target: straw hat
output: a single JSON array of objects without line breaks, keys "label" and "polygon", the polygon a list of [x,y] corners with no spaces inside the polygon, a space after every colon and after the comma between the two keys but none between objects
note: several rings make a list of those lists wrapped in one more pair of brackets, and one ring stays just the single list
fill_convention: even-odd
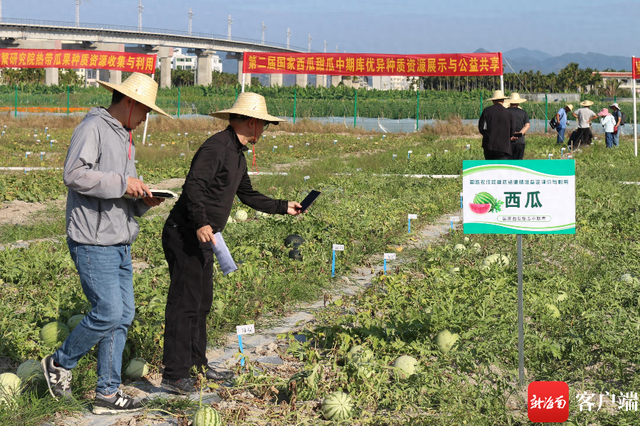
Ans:
[{"label": "straw hat", "polygon": [[238,98],[230,109],[223,110],[209,114],[211,116],[222,119],[228,120],[230,114],[236,114],[259,119],[272,123],[277,124],[286,120],[273,116],[268,114],[265,98],[257,93],[249,92],[244,92],[239,94]]},{"label": "straw hat", "polygon": [[503,105],[505,108],[509,108],[511,106],[509,100],[507,99],[505,99],[504,103],[503,101]]},{"label": "straw hat", "polygon": [[121,84],[114,84],[101,81],[96,81],[102,86],[110,92],[117,91],[150,108],[160,114],[172,118],[169,114],[166,113],[155,104],[157,95],[158,85],[152,78],[144,74],[138,73],[133,73]]},{"label": "straw hat", "polygon": [[488,99],[492,101],[495,100],[502,100],[507,99],[502,90],[497,90],[493,92],[493,97],[492,97]]},{"label": "straw hat", "polygon": [[508,102],[511,104],[519,104],[523,103],[527,101],[527,99],[523,98],[521,98],[519,94],[514,92],[513,91],[508,99]]},{"label": "straw hat", "polygon": [[574,108],[572,104],[568,104],[564,107],[567,108],[569,108],[570,111],[573,111],[573,107]]},{"label": "straw hat", "polygon": [[580,103],[580,105],[584,107],[588,107],[593,105],[595,103],[592,101],[586,100]]}]

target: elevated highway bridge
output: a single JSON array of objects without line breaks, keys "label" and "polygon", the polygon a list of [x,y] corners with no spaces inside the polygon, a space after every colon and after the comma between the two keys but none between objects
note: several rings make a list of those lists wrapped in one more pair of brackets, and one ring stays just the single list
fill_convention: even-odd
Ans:
[{"label": "elevated highway bridge", "polygon": [[[227,52],[227,59],[238,59],[238,81],[242,82],[243,51],[269,52],[305,52],[302,49],[272,42],[264,43],[258,40],[201,33],[150,28],[143,28],[141,32],[135,27],[84,23],[77,27],[72,23],[53,21],[29,20],[3,17],[0,22],[0,48],[53,49],[112,51],[153,54],[157,54],[160,61],[160,87],[171,87],[171,58],[175,48],[185,48],[198,56],[197,69],[197,85],[209,85],[212,80],[212,56],[219,51]],[[121,71],[99,70],[99,79],[119,84],[121,80]],[[58,69],[50,68],[45,70],[45,81],[47,85],[58,84]],[[296,75],[296,85],[307,86],[307,75]],[[282,85],[282,75],[272,75],[272,84]],[[250,84],[251,74],[245,74],[245,81]]]}]

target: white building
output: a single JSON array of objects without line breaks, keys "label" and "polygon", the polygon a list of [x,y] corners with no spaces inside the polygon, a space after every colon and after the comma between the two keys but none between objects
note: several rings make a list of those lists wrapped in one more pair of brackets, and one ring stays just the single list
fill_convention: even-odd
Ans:
[{"label": "white building", "polygon": [[382,90],[407,90],[411,88],[412,82],[414,85],[414,90],[417,86],[418,77],[409,78],[402,76],[372,76],[373,89]]},{"label": "white building", "polygon": [[[197,69],[197,63],[198,59],[197,56],[184,53],[182,48],[175,48],[171,64],[172,69],[177,70],[190,70]],[[212,65],[212,70],[215,71],[222,72],[222,61],[218,55],[214,55],[211,57]]]}]

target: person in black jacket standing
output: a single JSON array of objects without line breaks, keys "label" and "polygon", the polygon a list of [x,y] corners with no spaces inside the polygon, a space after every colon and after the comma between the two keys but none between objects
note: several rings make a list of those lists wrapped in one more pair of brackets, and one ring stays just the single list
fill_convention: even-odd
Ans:
[{"label": "person in black jacket standing", "polygon": [[162,386],[176,392],[187,393],[194,391],[196,379],[191,374],[193,370],[204,371],[207,378],[215,380],[229,378],[230,371],[217,371],[210,368],[206,356],[206,317],[210,311],[213,298],[213,251],[210,243],[216,244],[214,234],[223,230],[227,222],[235,195],[245,204],[257,210],[271,214],[284,214],[297,215],[302,213],[300,204],[294,201],[276,200],[266,196],[253,189],[247,171],[247,166],[244,154],[248,143],[255,144],[269,124],[285,121],[268,114],[264,97],[254,93],[245,92],[240,94],[232,108],[211,114],[215,117],[229,120],[229,127],[206,140],[195,154],[180,197],[170,214],[163,229],[162,244],[169,267],[171,279],[165,314],[165,328],[163,362],[165,367],[163,374]]},{"label": "person in black jacket standing", "polygon": [[493,101],[493,105],[484,109],[480,117],[478,124],[478,128],[483,137],[482,146],[484,152],[485,160],[496,160],[511,159],[512,154],[511,145],[511,138],[515,132],[513,118],[503,104],[506,97],[501,90],[497,90],[489,100]]}]

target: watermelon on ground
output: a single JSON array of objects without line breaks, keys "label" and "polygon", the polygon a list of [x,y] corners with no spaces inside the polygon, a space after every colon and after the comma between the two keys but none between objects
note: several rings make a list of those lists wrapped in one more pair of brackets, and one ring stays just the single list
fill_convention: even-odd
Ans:
[{"label": "watermelon on ground", "polygon": [[343,421],[349,419],[352,413],[353,405],[351,398],[348,394],[340,391],[336,391],[328,395],[323,401],[321,408],[322,415],[326,420],[339,421]]}]

